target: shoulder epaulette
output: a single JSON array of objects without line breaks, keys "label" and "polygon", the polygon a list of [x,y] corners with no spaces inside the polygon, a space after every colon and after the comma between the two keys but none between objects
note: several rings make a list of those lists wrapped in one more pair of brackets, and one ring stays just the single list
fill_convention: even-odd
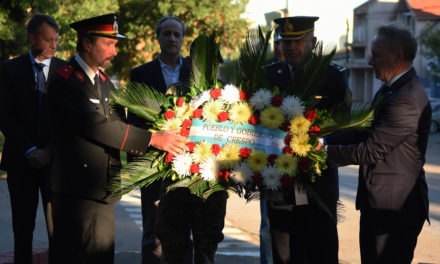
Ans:
[{"label": "shoulder epaulette", "polygon": [[67,80],[68,79],[69,79],[74,69],[71,65],[67,65],[59,69],[56,73],[62,77]]},{"label": "shoulder epaulette", "polygon": [[346,70],[346,68],[337,64],[333,62],[330,62],[330,66],[334,68],[336,70],[342,72]]}]

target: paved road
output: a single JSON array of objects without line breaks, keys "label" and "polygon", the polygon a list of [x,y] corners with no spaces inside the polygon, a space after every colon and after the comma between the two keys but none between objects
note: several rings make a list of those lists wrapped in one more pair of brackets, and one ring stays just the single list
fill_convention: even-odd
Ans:
[{"label": "paved road", "polygon": [[[225,239],[220,245],[216,257],[216,263],[223,264],[248,264],[259,263],[258,238],[259,220],[259,205],[256,201],[248,203],[232,194],[228,201],[226,224],[224,231]],[[430,217],[433,221],[431,226],[426,225],[421,234],[416,251],[414,263],[440,263],[440,253],[438,249],[440,245],[440,134],[435,134],[430,141],[425,168],[427,172],[427,181],[429,186],[431,205]],[[140,263],[141,220],[139,191],[125,196],[121,202],[115,206],[116,231],[116,264],[125,264]],[[359,216],[358,212],[354,210],[354,201],[357,183],[357,171],[355,166],[340,168],[341,199],[345,206],[344,212],[345,220],[338,225],[340,236],[340,257],[343,263],[360,263],[357,237]],[[13,251],[13,242],[8,191],[5,179],[0,179],[0,254]],[[34,248],[47,248],[47,239],[45,235],[44,219],[40,208],[38,213],[34,240]]]}]

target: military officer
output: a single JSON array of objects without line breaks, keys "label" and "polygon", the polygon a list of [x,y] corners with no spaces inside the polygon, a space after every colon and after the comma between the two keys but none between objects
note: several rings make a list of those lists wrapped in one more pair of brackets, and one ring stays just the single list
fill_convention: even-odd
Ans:
[{"label": "military officer", "polygon": [[77,55],[64,67],[59,70],[49,86],[49,103],[55,128],[53,164],[51,175],[51,188],[53,192],[54,238],[54,248],[56,263],[114,263],[114,201],[106,189],[108,183],[119,166],[119,151],[125,151],[135,155],[143,155],[149,146],[177,154],[185,148],[185,138],[168,131],[153,133],[121,122],[109,108],[109,91],[114,88],[110,78],[100,69],[106,67],[117,53],[115,47],[119,39],[124,37],[118,33],[118,14],[108,14],[79,21],[70,25],[77,33]]},{"label": "military officer", "polygon": [[[338,239],[336,221],[320,207],[312,197],[302,192],[296,191],[284,199],[284,203],[269,202],[269,219],[271,232],[274,263],[338,263]],[[288,89],[292,89],[291,83],[295,75],[295,71],[305,58],[312,53],[318,39],[314,35],[314,23],[319,17],[298,16],[275,19],[280,29],[283,54],[286,61],[273,63],[267,66],[267,77],[270,84],[288,92]],[[346,95],[350,94],[347,83],[345,69],[335,64],[331,63],[325,73],[324,81],[317,94],[322,98],[316,106],[319,109],[329,109],[341,103],[348,111],[350,106]],[[324,171],[321,180],[328,181],[327,186],[332,186],[326,190],[331,198],[334,206],[332,214],[336,215],[336,203],[339,198],[338,179],[337,169],[329,169]]]}]

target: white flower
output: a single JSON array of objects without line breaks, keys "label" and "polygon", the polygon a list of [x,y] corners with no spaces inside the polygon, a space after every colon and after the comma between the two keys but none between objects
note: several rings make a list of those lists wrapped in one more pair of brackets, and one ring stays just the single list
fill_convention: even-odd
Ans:
[{"label": "white flower", "polygon": [[240,163],[235,165],[235,166],[231,172],[230,177],[238,184],[243,185],[247,184],[245,183],[250,180],[252,173],[252,171],[245,161]]},{"label": "white flower", "polygon": [[218,174],[220,170],[220,163],[217,161],[215,156],[210,156],[210,157],[206,159],[203,163],[200,164],[200,172],[201,178],[207,181],[214,181],[218,179]]},{"label": "white flower", "polygon": [[253,108],[257,110],[261,110],[265,108],[267,106],[271,104],[272,95],[269,90],[264,89],[260,89],[252,95],[250,99],[250,103]]},{"label": "white flower", "polygon": [[189,176],[191,175],[190,168],[192,164],[192,161],[190,153],[186,152],[183,153],[178,155],[174,157],[173,162],[173,171],[174,171],[180,176]]},{"label": "white flower", "polygon": [[279,171],[276,167],[272,166],[267,166],[265,167],[264,167],[261,173],[263,177],[263,183],[265,187],[269,190],[277,190],[281,185],[281,175]]},{"label": "white flower", "polygon": [[193,108],[194,109],[196,109],[211,98],[210,96],[210,92],[211,91],[207,90],[200,93],[193,97],[189,103]]},{"label": "white flower", "polygon": [[240,93],[239,89],[236,86],[229,84],[223,88],[221,95],[219,99],[224,101],[229,104],[231,104],[239,101],[240,99]]},{"label": "white flower", "polygon": [[299,115],[303,115],[304,111],[304,107],[300,99],[294,96],[289,96],[284,98],[281,107],[280,105],[281,110],[285,116],[289,119],[295,116]]}]

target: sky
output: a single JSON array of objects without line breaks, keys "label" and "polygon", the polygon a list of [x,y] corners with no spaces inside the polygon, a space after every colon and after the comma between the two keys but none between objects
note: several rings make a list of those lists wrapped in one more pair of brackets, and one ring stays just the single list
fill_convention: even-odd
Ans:
[{"label": "sky", "polygon": [[[318,16],[319,20],[315,24],[315,35],[319,40],[323,40],[324,44],[332,42],[332,43],[339,44],[339,37],[346,34],[347,27],[346,24],[346,20],[349,19],[350,28],[352,28],[353,9],[368,1],[366,0],[288,0],[289,16]],[[275,10],[284,9],[286,6],[286,0],[249,0],[244,16],[254,22],[253,26],[260,24],[266,24],[264,14]]]}]

